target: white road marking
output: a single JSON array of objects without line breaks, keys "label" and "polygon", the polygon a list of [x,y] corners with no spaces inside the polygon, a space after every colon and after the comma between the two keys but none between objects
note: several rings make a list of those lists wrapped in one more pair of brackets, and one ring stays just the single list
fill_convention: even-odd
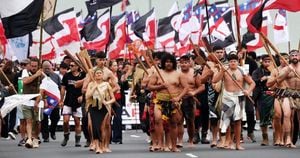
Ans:
[{"label": "white road marking", "polygon": [[187,153],[186,156],[193,158],[196,158],[199,157],[191,153]]},{"label": "white road marking", "polygon": [[134,138],[139,138],[141,136],[135,135],[129,135]]}]

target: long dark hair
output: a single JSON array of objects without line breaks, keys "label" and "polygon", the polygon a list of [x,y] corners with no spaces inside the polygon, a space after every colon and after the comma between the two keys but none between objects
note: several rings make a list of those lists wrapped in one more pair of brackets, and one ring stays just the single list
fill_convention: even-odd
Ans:
[{"label": "long dark hair", "polygon": [[168,53],[166,53],[162,56],[161,63],[161,67],[164,71],[165,67],[166,61],[169,60],[171,61],[173,66],[173,70],[176,70],[177,66],[177,64],[175,56],[172,55]]}]

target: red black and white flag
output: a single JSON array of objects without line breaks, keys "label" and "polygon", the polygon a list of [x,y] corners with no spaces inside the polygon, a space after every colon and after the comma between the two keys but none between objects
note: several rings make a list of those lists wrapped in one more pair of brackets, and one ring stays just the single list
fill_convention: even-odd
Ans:
[{"label": "red black and white flag", "polygon": [[176,32],[172,25],[176,20],[176,19],[180,14],[180,12],[178,12],[171,15],[171,16],[160,19],[159,19],[158,23],[158,27],[156,43],[155,48],[157,50],[163,50],[169,52],[174,52],[175,44],[175,36]]},{"label": "red black and white flag", "polygon": [[3,57],[4,57],[6,53],[7,49],[7,46],[8,42],[5,35],[5,31],[3,27],[3,25],[1,19],[0,20],[0,54],[1,52]]},{"label": "red black and white flag", "polygon": [[131,25],[131,29],[138,38],[142,39],[147,47],[154,48],[155,41],[157,33],[157,25],[154,8],[147,13],[141,17]]},{"label": "red black and white flag", "polygon": [[211,35],[220,40],[224,41],[226,38],[227,37],[231,35],[232,33],[230,29],[227,24],[222,15],[222,11],[218,9],[216,5],[214,4],[209,8],[209,12],[208,10],[210,17],[209,21],[210,25],[210,31]]},{"label": "red black and white flag", "polygon": [[88,12],[89,15],[93,15],[98,9],[102,9],[110,7],[122,1],[123,0],[89,0],[85,2],[86,4],[86,5]]},{"label": "red black and white flag", "polygon": [[0,4],[0,13],[2,20],[3,26],[5,30],[5,34],[7,38],[9,38],[20,37],[30,33],[36,29],[38,24],[43,7],[44,0],[11,0],[7,1],[5,0],[1,0]]},{"label": "red black and white flag", "polygon": [[85,25],[81,32],[81,34],[83,38],[83,45],[86,49],[91,50],[101,51],[105,50],[105,48],[109,41],[110,29],[110,15],[109,10],[106,10],[103,14],[96,19]]},{"label": "red black and white flag", "polygon": [[75,13],[73,8],[71,8],[66,10],[55,15],[44,22],[44,30],[50,35],[54,38],[59,48],[70,44],[74,42],[79,42],[80,40],[80,36],[78,30],[78,23],[76,17],[76,13]]},{"label": "red black and white flag", "polygon": [[[43,60],[51,60],[56,58],[56,51],[53,42],[54,39],[50,36],[47,32],[43,31],[42,52],[41,56]],[[32,32],[32,45],[30,46],[30,50],[29,57],[35,57],[39,58],[40,42],[40,30],[38,29]]]},{"label": "red black and white flag", "polygon": [[126,38],[126,13],[124,13],[121,15],[116,17],[112,17],[111,20],[111,27],[110,42],[111,40],[108,50],[108,57],[111,59],[123,58],[125,54],[125,50]]},{"label": "red black and white flag", "polygon": [[299,0],[266,0],[258,7],[247,17],[248,29],[250,32],[257,33],[261,31],[261,29],[263,18],[263,14],[262,14],[264,10],[277,9],[283,9],[288,11],[295,12],[300,11],[300,4]]}]

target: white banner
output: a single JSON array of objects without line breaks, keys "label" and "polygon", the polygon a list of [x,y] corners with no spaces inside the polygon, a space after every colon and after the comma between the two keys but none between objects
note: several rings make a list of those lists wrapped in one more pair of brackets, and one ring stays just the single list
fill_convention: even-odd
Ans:
[{"label": "white banner", "polygon": [[125,92],[125,104],[127,105],[123,106],[122,115],[122,125],[133,124],[140,124],[139,113],[140,112],[139,109],[139,104],[137,103],[131,103],[129,100],[129,96],[130,90],[126,91]]},{"label": "white banner", "polygon": [[1,109],[1,114],[3,118],[16,107],[19,105],[23,104],[23,103],[28,101],[40,95],[41,94],[17,94],[7,97],[5,97],[5,101]]}]

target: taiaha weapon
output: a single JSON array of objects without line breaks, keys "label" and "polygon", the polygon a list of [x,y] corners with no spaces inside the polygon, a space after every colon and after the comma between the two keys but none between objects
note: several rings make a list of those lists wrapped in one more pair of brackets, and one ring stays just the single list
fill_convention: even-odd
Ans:
[{"label": "taiaha weapon", "polygon": [[192,40],[190,39],[192,38],[189,38],[191,45],[192,43],[193,48],[195,51],[196,56],[197,56],[195,60],[196,63],[202,65],[204,64],[205,65],[210,69],[211,68],[207,63],[205,59],[200,55],[199,50],[200,48],[193,44]]},{"label": "taiaha weapon", "polygon": [[264,40],[263,38],[262,40],[264,47],[272,61],[273,65],[276,70],[278,70],[278,68],[274,59],[271,53],[271,51],[269,47]]},{"label": "taiaha weapon", "polygon": [[87,71],[82,64],[82,63],[79,62],[68,50],[64,50],[64,54],[68,56],[70,59],[71,57],[71,60],[75,62],[75,64],[79,66],[83,71],[87,72]]},{"label": "taiaha weapon", "polygon": [[[83,66],[86,71],[85,71],[90,77],[92,81],[95,81],[91,71],[89,70],[93,68],[93,66],[90,59],[90,55],[89,57],[87,50],[86,52],[86,49],[83,49],[79,52],[81,53],[76,53],[76,55],[81,62]],[[118,102],[114,102],[115,105],[119,107],[121,107],[121,106]],[[98,86],[97,88],[97,90],[100,94],[101,91]],[[113,110],[112,113],[114,113],[115,114]]]},{"label": "taiaha weapon", "polygon": [[7,82],[8,82],[10,88],[11,87],[16,95],[17,94],[18,94],[12,83],[10,81],[6,75],[1,68],[0,71],[4,77]]},{"label": "taiaha weapon", "polygon": [[[261,32],[259,32],[260,35],[263,39],[273,50],[283,61],[286,65],[290,65],[289,64],[286,60],[279,52],[277,49],[265,35]],[[300,80],[300,75],[293,69],[292,68],[292,72],[294,72],[297,78],[298,77]]]},{"label": "taiaha weapon", "polygon": [[133,53],[135,57],[139,63],[142,67],[142,68],[147,75],[149,75],[149,72],[148,74],[147,70],[145,66],[135,52],[139,52],[138,51],[134,46],[130,45],[128,45],[128,49],[133,51],[135,53]]}]

